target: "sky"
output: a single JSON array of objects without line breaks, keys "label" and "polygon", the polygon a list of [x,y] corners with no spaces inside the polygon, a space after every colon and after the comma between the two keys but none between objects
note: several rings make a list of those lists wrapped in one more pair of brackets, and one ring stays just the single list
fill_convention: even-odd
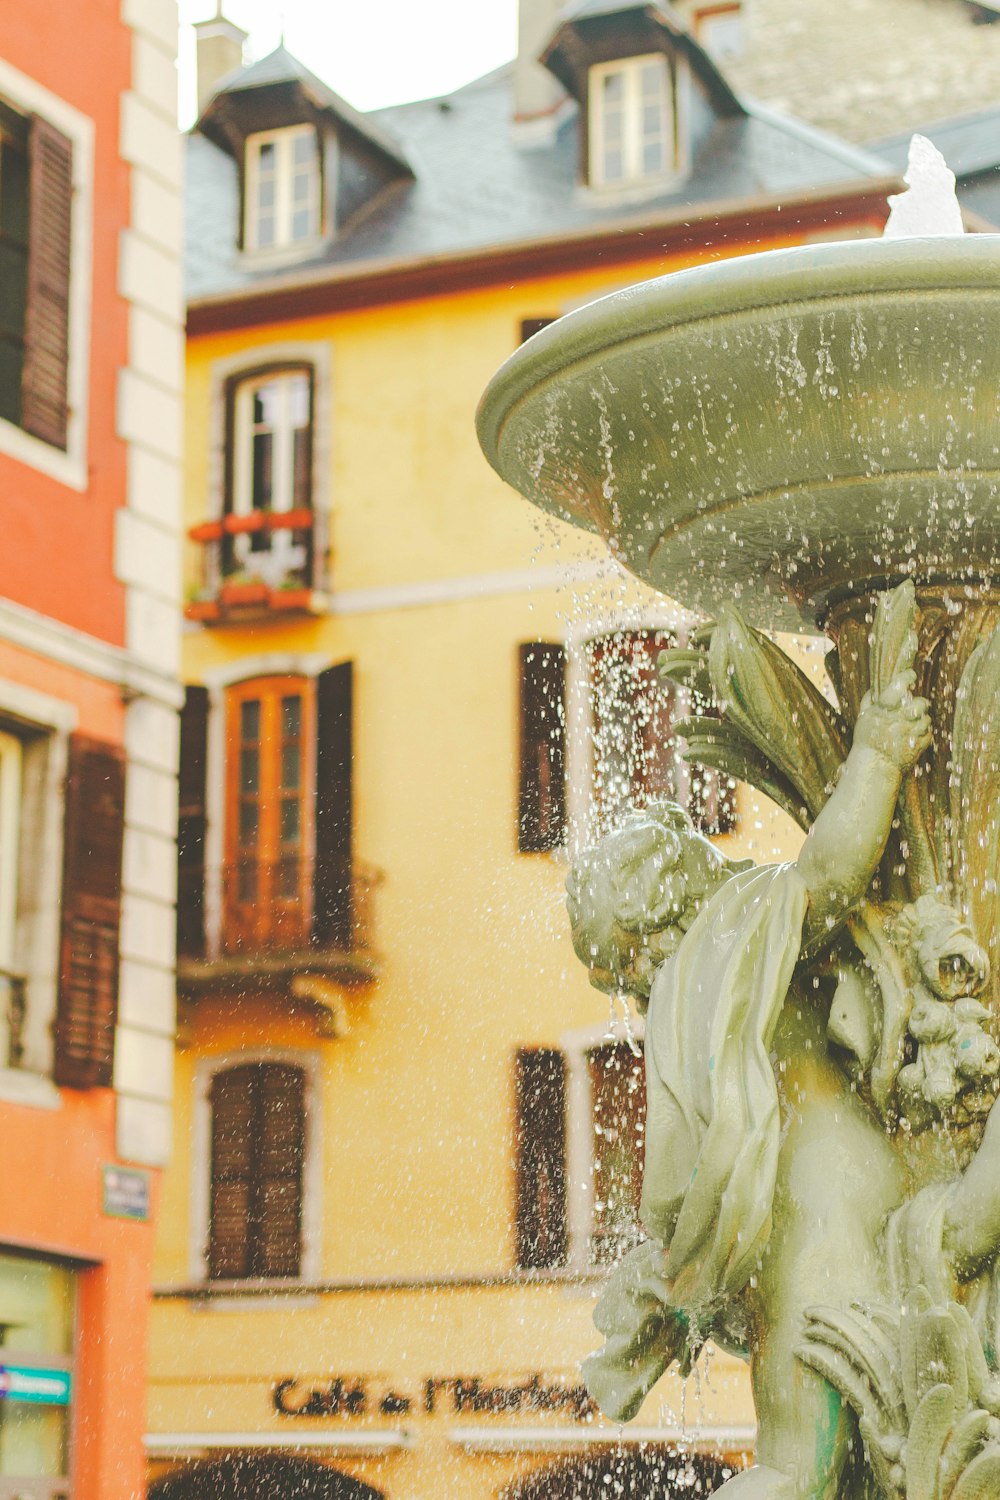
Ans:
[{"label": "sky", "polygon": [[[362,0],[224,0],[224,15],[249,33],[248,61],[264,56],[278,44],[283,30],[288,49],[351,104],[362,110],[447,93],[510,59],[516,50],[516,0]],[[180,123],[185,129],[192,123],[195,110],[193,22],[214,16],[215,0],[180,0]]]}]

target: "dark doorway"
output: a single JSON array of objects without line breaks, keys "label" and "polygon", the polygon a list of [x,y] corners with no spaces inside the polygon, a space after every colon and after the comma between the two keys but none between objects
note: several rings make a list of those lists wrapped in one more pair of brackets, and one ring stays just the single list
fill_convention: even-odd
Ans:
[{"label": "dark doorway", "polygon": [[663,1500],[699,1500],[711,1494],[736,1471],[719,1459],[699,1454],[685,1454],[663,1449],[632,1451],[625,1449],[614,1452],[597,1454],[549,1466],[517,1481],[503,1492],[502,1500],[647,1500],[651,1495]]},{"label": "dark doorway", "polygon": [[149,1490],[149,1500],[385,1500],[381,1492],[323,1464],[305,1459],[266,1454],[235,1453],[219,1459],[195,1463],[152,1484]]}]

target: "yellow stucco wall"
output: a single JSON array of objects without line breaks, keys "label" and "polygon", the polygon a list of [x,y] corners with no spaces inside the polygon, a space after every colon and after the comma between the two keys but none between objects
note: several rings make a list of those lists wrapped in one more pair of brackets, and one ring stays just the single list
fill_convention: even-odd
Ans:
[{"label": "yellow stucco wall", "polygon": [[[590,621],[632,620],[660,602],[614,577],[553,588],[544,569],[602,558],[597,542],[536,514],[502,485],[480,455],[472,426],[476,399],[494,369],[515,347],[521,318],[547,315],[674,265],[647,262],[190,341],[188,373],[187,524],[210,514],[213,372],[218,363],[282,340],[322,340],[331,354],[330,409],[316,413],[330,433],[330,491],[314,498],[329,511],[331,613],[263,625],[191,630],[185,644],[185,676],[195,682],[242,658],[302,652],[355,663],[355,857],[381,874],[373,911],[379,980],[343,993],[344,1036],[321,1037],[313,1014],[251,987],[185,1008],[176,1077],[176,1153],[164,1185],[157,1259],[149,1430],[162,1468],[164,1435],[273,1433],[284,1440],[327,1435],[330,1460],[401,1498],[496,1495],[509,1478],[561,1452],[468,1453],[454,1433],[463,1423],[588,1429],[569,1418],[426,1413],[419,1398],[425,1378],[464,1376],[511,1383],[537,1373],[574,1383],[578,1361],[597,1341],[590,1320],[598,1285],[449,1285],[510,1274],[514,1264],[513,1050],[607,1027],[608,1002],[589,987],[568,942],[563,901],[564,864],[553,855],[517,855],[517,643],[529,639],[582,639]],[[195,1112],[196,1078],[202,1059],[266,1048],[301,1049],[318,1060],[315,1100],[323,1138],[311,1197],[321,1224],[312,1289],[297,1296],[199,1298],[191,1276],[206,1143]],[[686,1389],[669,1376],[650,1398],[637,1425],[733,1433],[749,1429],[753,1414],[742,1366],[716,1354],[710,1374]],[[318,1384],[335,1376],[367,1377],[371,1394],[391,1387],[415,1398],[410,1414],[292,1418],[272,1410],[273,1384],[287,1377]],[[741,795],[739,828],[728,851],[767,860],[795,849],[795,834],[778,815]],[[352,1447],[368,1429],[406,1431],[412,1446],[382,1457]],[[467,594],[474,578],[479,596],[413,600],[413,586],[442,585]],[[404,1284],[396,1289],[358,1285],[374,1279]]]}]

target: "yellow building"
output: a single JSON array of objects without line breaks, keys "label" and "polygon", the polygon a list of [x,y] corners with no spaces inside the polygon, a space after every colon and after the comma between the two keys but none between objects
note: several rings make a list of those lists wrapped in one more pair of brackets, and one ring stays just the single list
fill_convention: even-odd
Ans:
[{"label": "yellow building", "polygon": [[[607,1494],[605,1475],[642,1474],[664,1492],[685,1464],[711,1479],[752,1445],[753,1413],[742,1365],[718,1354],[685,1386],[666,1376],[629,1430],[604,1425],[581,1389],[578,1363],[597,1340],[590,1319],[609,1264],[634,1234],[642,1102],[638,1048],[572,956],[563,905],[566,851],[626,796],[686,796],[734,851],[768,859],[788,835],[745,796],[688,780],[673,757],[669,701],[654,696],[650,649],[687,624],[680,612],[624,580],[592,541],[533,514],[491,475],[475,444],[473,407],[490,374],[534,326],[620,286],[712,256],[876,229],[888,187],[857,152],[743,105],[673,12],[592,0],[557,27],[555,0],[524,0],[518,63],[445,99],[359,116],[283,50],[204,89],[201,123],[189,142],[188,618],[180,825],[180,1037],[175,1156],[164,1187],[153,1321],[149,1455],[154,1497],[379,1494],[409,1498]],[[238,61],[240,33],[218,20],[202,27],[201,62],[218,73]],[[623,718],[617,686],[649,709]]]}]

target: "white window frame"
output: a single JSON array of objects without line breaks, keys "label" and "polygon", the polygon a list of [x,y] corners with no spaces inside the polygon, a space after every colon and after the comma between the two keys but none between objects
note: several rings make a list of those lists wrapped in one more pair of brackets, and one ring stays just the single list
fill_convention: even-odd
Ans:
[{"label": "white window frame", "polygon": [[[737,0],[733,4],[723,0],[717,4],[707,5],[696,10],[693,16],[693,31],[695,38],[712,59],[717,62],[724,62],[728,59],[741,56],[745,48],[745,18],[742,4]],[[713,32],[720,40],[713,41]]]},{"label": "white window frame", "polygon": [[[323,1138],[321,1114],[321,1056],[317,1049],[243,1049],[200,1058],[195,1070],[192,1151],[189,1264],[192,1281],[221,1293],[239,1296],[242,1287],[273,1286],[277,1294],[291,1286],[316,1283],[319,1274],[322,1242]],[[301,1255],[298,1278],[254,1279],[243,1281],[220,1281],[209,1278],[208,1250],[211,1198],[212,1084],[216,1074],[251,1064],[293,1065],[304,1073],[305,1136],[302,1175]]]},{"label": "white window frame", "polygon": [[[264,256],[293,250],[298,251],[315,244],[322,236],[322,180],[321,141],[316,127],[312,123],[253,133],[247,136],[245,143],[245,193],[244,244],[247,251]],[[294,147],[296,141],[310,135],[315,145],[314,167],[310,177],[311,189],[309,201],[311,223],[308,235],[293,236],[294,205],[292,187],[295,174]],[[275,147],[275,237],[268,245],[259,244],[259,210],[260,160],[262,147],[269,144]]]},{"label": "white window frame", "polygon": [[[676,173],[678,157],[678,136],[674,102],[674,71],[665,53],[649,53],[593,65],[589,71],[589,175],[591,185],[611,191],[662,183]],[[643,165],[644,139],[642,129],[642,77],[644,69],[651,63],[658,65],[662,72],[663,168],[655,173],[646,172]],[[606,173],[606,125],[603,88],[605,81],[617,73],[623,81],[622,125],[623,176],[608,179]]]},{"label": "white window frame", "polygon": [[68,327],[67,392],[68,416],[66,450],[55,447],[0,417],[0,452],[78,491],[85,492],[90,484],[87,459],[90,334],[92,297],[92,256],[94,121],[9,64],[0,59],[0,95],[15,111],[42,116],[72,141],[72,192]]},{"label": "white window frame", "polygon": [[[0,1098],[40,1108],[58,1108],[61,1095],[51,1080],[53,1060],[52,1030],[57,1004],[61,920],[63,833],[69,738],[78,725],[76,706],[17,683],[0,680],[0,731],[4,740],[15,740],[20,751],[9,753],[17,773],[18,812],[14,930],[1,965],[24,975],[26,983],[22,1060],[19,1068],[0,1067]],[[0,1050],[6,1059],[6,1019],[0,1016]],[[12,795],[5,770],[0,798]],[[8,849],[1,851],[6,864]]]},{"label": "white window frame", "polygon": [[[294,508],[294,460],[292,380],[304,378],[309,386],[309,420],[310,442],[315,431],[312,370],[304,367],[266,370],[236,382],[233,393],[233,515],[247,516],[253,512],[253,408],[255,392],[273,384],[280,388],[279,419],[273,430],[272,472],[274,483],[270,513],[286,513]],[[254,551],[248,534],[237,534],[233,539],[234,556],[248,573],[263,576],[274,586],[294,570],[305,566],[307,554],[302,544],[293,542],[291,531],[283,530],[271,533],[268,548]],[[312,488],[310,483],[309,505],[313,508]]]}]

